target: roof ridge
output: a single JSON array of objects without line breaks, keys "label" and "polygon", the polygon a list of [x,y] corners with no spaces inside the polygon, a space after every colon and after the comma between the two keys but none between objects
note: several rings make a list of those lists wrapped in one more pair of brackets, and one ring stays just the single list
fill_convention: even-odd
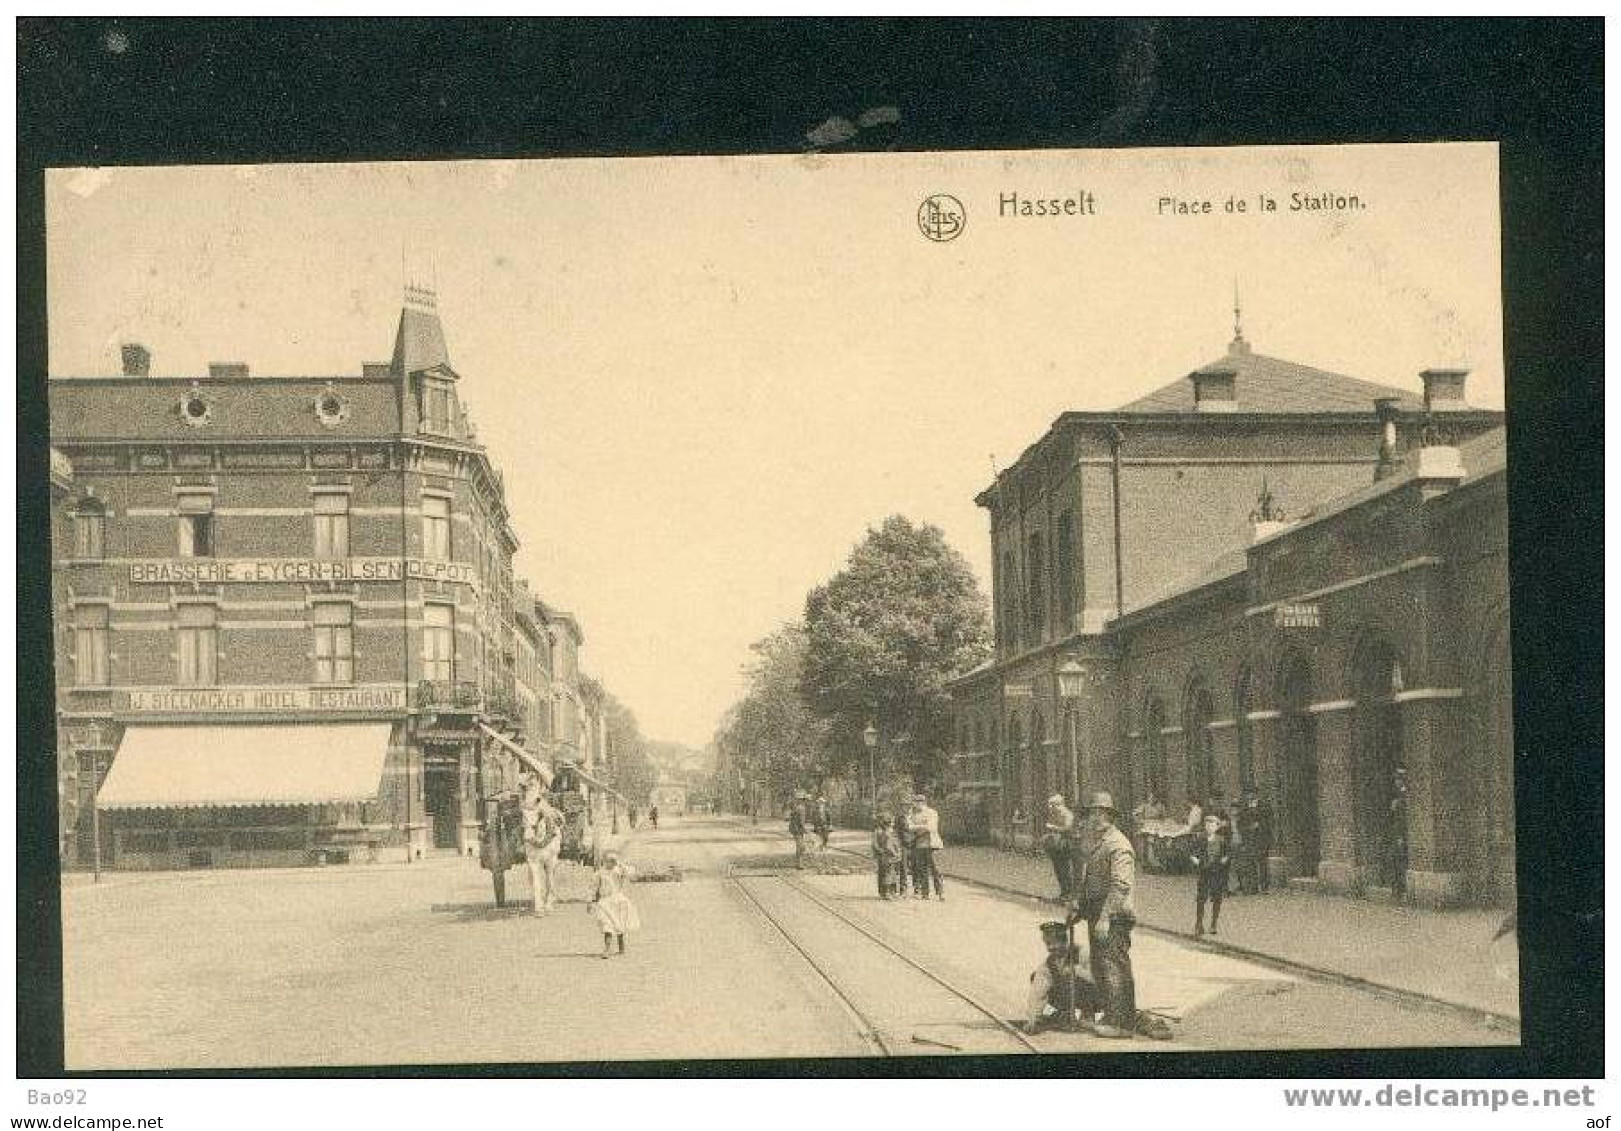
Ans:
[{"label": "roof ridge", "polygon": [[1196,403],[1190,375],[1224,371],[1235,374],[1239,411],[1296,413],[1360,411],[1372,412],[1372,401],[1377,397],[1394,397],[1413,409],[1421,403],[1421,394],[1415,390],[1252,351],[1229,351],[1225,355],[1120,406],[1119,412],[1193,411]]}]

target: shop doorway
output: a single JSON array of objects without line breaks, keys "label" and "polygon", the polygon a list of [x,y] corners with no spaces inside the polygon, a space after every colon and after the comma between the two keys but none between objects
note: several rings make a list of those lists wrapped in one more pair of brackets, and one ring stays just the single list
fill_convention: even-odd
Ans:
[{"label": "shop doorway", "polygon": [[424,760],[424,807],[429,821],[433,848],[457,850],[460,819],[460,774],[459,759],[454,755],[426,754]]},{"label": "shop doorway", "polygon": [[1280,677],[1279,697],[1280,753],[1279,763],[1281,812],[1285,850],[1295,861],[1296,875],[1315,876],[1320,862],[1320,826],[1316,719],[1309,711],[1312,689],[1311,671],[1303,661],[1295,660],[1288,663]]}]

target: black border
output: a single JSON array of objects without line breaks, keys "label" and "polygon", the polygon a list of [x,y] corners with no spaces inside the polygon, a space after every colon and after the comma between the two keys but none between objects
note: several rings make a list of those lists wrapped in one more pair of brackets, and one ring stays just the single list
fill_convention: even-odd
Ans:
[{"label": "black border", "polygon": [[1603,24],[1601,20],[749,20],[745,21],[159,20],[18,20],[18,1075],[62,1076],[59,893],[55,874],[54,699],[48,550],[43,167],[69,165],[802,151],[815,124],[877,106],[899,107],[900,121],[863,130],[836,151],[1474,140],[1501,142],[1520,890],[1524,1046],[1520,1049],[1442,1049],[929,1060],[929,1064],[834,1060],[659,1062],[524,1066],[470,1065],[234,1073],[245,1077],[514,1075],[691,1076],[1005,1075],[1214,1076],[1603,1076],[1602,671]]}]

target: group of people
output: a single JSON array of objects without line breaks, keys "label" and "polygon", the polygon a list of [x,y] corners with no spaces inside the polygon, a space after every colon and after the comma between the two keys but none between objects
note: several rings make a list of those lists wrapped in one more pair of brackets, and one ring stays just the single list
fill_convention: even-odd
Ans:
[{"label": "group of people", "polygon": [[811,835],[815,836],[817,846],[822,853],[827,851],[832,828],[830,807],[824,795],[811,800],[809,793],[801,792],[796,794],[789,808],[788,819],[789,832],[794,841],[796,867],[803,868],[806,855],[811,849]]},{"label": "group of people", "polygon": [[[628,808],[628,817],[631,828],[634,829],[638,827],[641,815],[639,808],[632,803]],[[658,830],[659,814],[658,805],[654,804],[649,807],[647,815],[653,829]]]},{"label": "group of people", "polygon": [[[1153,794],[1133,811],[1135,848],[1150,860],[1164,858],[1164,851],[1156,846],[1173,840],[1196,874],[1193,935],[1205,936],[1205,911],[1210,908],[1209,935],[1218,934],[1223,900],[1230,895],[1266,893],[1270,887],[1268,860],[1273,844],[1273,821],[1271,807],[1255,790],[1246,790],[1238,805],[1229,805],[1220,795],[1190,803],[1186,818],[1180,825],[1164,820],[1164,809]],[[1056,834],[1057,819],[1049,813],[1047,846],[1062,890],[1066,884],[1065,852]],[[1064,812],[1062,798],[1056,797],[1048,805]]]},{"label": "group of people", "polygon": [[1132,812],[1135,837],[1140,852],[1152,861],[1164,855],[1154,842],[1176,841],[1183,845],[1196,844],[1205,834],[1204,823],[1207,815],[1214,815],[1227,839],[1229,852],[1229,885],[1226,894],[1248,894],[1266,892],[1270,887],[1267,860],[1273,845],[1273,816],[1270,804],[1253,789],[1246,789],[1237,804],[1230,804],[1219,794],[1190,802],[1185,820],[1179,823],[1165,818],[1164,807],[1153,793]]},{"label": "group of people", "polygon": [[910,878],[910,895],[919,899],[928,899],[931,886],[936,899],[944,900],[943,886],[935,854],[943,847],[937,811],[928,805],[926,795],[919,793],[912,797],[907,812],[893,815],[886,811],[877,812],[873,823],[872,852],[876,864],[878,896],[882,899],[898,899],[907,897]]}]

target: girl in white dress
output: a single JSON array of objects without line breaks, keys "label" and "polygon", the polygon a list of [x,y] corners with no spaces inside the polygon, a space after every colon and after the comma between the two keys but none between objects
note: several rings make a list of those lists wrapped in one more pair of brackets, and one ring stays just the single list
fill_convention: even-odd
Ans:
[{"label": "girl in white dress", "polygon": [[604,944],[603,959],[610,957],[616,939],[619,954],[625,953],[625,934],[639,928],[640,924],[638,913],[625,890],[633,873],[630,867],[620,862],[617,852],[609,851],[602,854],[595,876],[595,890],[588,909],[600,926],[603,933]]}]

